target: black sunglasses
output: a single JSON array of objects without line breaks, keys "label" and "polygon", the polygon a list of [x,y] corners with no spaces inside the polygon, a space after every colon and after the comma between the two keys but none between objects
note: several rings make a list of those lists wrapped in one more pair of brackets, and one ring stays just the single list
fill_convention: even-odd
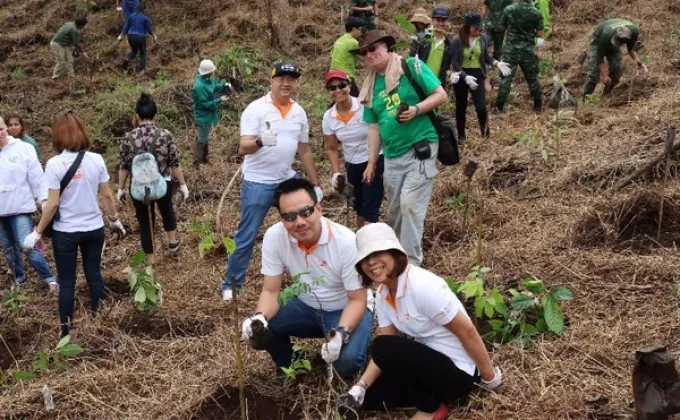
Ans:
[{"label": "black sunglasses", "polygon": [[327,90],[333,92],[337,89],[341,89],[341,90],[346,88],[350,85],[346,82],[342,82],[336,85],[329,85],[327,86]]},{"label": "black sunglasses", "polygon": [[358,54],[361,56],[365,56],[366,54],[375,52],[377,48],[377,46],[376,45],[372,45],[367,48],[362,50],[360,50]]},{"label": "black sunglasses", "polygon": [[293,212],[281,213],[282,219],[288,222],[294,222],[297,218],[299,216],[305,219],[309,217],[314,213],[315,209],[315,205],[310,205],[298,211]]}]

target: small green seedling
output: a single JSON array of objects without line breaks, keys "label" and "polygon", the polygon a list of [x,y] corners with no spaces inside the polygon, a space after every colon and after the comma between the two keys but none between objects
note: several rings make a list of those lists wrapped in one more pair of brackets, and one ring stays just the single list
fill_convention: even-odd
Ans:
[{"label": "small green seedling", "polygon": [[14,69],[11,74],[11,79],[15,81],[20,81],[26,79],[26,75],[24,70],[23,67],[19,66]]},{"label": "small green seedling", "polygon": [[32,368],[29,370],[20,370],[16,371],[12,374],[12,378],[20,381],[33,379],[45,373],[52,371],[60,372],[69,369],[66,360],[75,357],[83,352],[82,347],[76,344],[70,342],[71,338],[69,334],[60,340],[54,349],[40,351],[32,363]]},{"label": "small green seedling", "polygon": [[287,380],[294,381],[298,375],[306,374],[310,372],[312,368],[311,362],[307,359],[307,355],[313,350],[309,345],[295,344],[293,347],[293,358],[289,367],[281,367],[281,369],[284,373]]},{"label": "small green seedling", "polygon": [[465,281],[461,283],[454,283],[449,279],[449,286],[454,293],[459,293],[463,295],[465,300],[474,299],[475,316],[479,318],[486,316],[489,320],[497,314],[503,315],[507,314],[507,307],[504,299],[500,291],[496,288],[489,290],[485,289],[485,281],[484,274],[491,272],[491,267],[474,266],[466,277]]},{"label": "small green seedling", "polygon": [[145,254],[142,249],[133,256],[131,264],[124,271],[128,276],[129,284],[135,307],[139,310],[146,313],[153,313],[157,311],[162,303],[162,285],[154,279],[154,272],[152,266],[143,267],[143,263],[145,259]]},{"label": "small green seedling", "polygon": [[236,249],[235,241],[229,237],[225,237],[219,240],[217,235],[212,232],[212,222],[208,220],[202,222],[195,219],[191,223],[191,228],[193,232],[198,233],[199,237],[198,253],[200,258],[202,258],[208,253],[213,251],[218,248],[221,244],[225,249],[228,255],[232,255]]},{"label": "small green seedling", "polygon": [[0,305],[5,307],[11,310],[15,310],[19,309],[22,304],[29,300],[27,296],[18,292],[15,290],[9,290],[0,300]]},{"label": "small green seedling", "polygon": [[311,283],[304,282],[300,281],[302,276],[310,274],[309,272],[303,272],[297,274],[293,276],[291,284],[287,287],[282,290],[279,294],[279,301],[280,305],[286,305],[290,299],[292,299],[302,294],[310,292],[312,286],[318,285],[322,283],[323,279],[319,278],[314,278]]}]

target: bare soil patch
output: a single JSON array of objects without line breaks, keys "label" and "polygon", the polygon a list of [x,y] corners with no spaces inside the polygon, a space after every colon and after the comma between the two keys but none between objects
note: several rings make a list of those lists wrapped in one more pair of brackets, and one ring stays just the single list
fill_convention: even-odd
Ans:
[{"label": "bare soil patch", "polygon": [[212,318],[201,319],[193,318],[178,318],[157,316],[150,316],[138,313],[135,313],[122,319],[118,325],[121,331],[134,336],[150,339],[161,339],[177,337],[201,337],[212,333],[215,327],[215,320]]},{"label": "bare soil patch", "polygon": [[[229,386],[219,386],[214,393],[205,399],[195,410],[193,414],[190,418],[193,420],[207,420],[240,419],[239,390],[237,387]],[[268,397],[249,387],[246,387],[245,396],[247,403],[249,418],[256,419],[279,420],[294,420],[303,419],[296,412],[292,412],[286,409],[285,405],[271,397]]]}]

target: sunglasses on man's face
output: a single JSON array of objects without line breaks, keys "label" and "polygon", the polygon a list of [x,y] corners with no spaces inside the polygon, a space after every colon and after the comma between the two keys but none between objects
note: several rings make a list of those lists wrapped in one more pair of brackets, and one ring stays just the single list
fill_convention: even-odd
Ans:
[{"label": "sunglasses on man's face", "polygon": [[341,82],[341,83],[334,85],[328,85],[327,87],[328,91],[334,92],[335,90],[339,89],[341,90],[346,88],[350,85],[346,82]]},{"label": "sunglasses on man's face", "polygon": [[283,213],[281,213],[281,216],[284,221],[290,222],[294,222],[297,218],[299,216],[305,219],[309,217],[313,214],[315,210],[315,205],[304,207],[304,208],[298,211]]},{"label": "sunglasses on man's face", "polygon": [[373,53],[376,51],[377,47],[378,46],[373,45],[365,49],[359,51],[359,55],[362,56],[364,56],[368,54],[369,53]]}]

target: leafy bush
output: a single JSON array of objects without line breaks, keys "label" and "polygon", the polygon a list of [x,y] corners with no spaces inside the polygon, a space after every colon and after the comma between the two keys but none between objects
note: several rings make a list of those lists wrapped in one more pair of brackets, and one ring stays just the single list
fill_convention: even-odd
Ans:
[{"label": "leafy bush", "polygon": [[145,256],[144,250],[141,250],[133,256],[131,264],[124,271],[128,276],[129,284],[135,307],[139,310],[146,313],[153,313],[157,311],[162,303],[162,285],[154,279],[154,272],[152,266],[143,267]]}]

